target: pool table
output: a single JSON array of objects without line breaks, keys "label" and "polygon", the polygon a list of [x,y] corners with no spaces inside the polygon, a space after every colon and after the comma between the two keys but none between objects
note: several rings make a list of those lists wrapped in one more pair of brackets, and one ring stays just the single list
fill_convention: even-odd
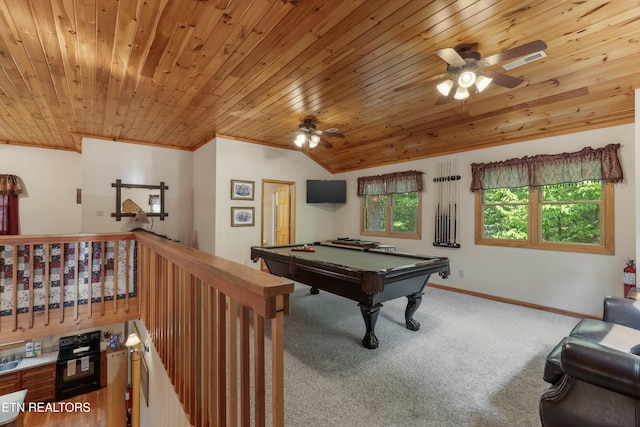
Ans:
[{"label": "pool table", "polygon": [[378,348],[378,340],[375,334],[375,325],[382,303],[403,296],[407,297],[408,303],[405,312],[406,327],[416,332],[420,327],[420,323],[413,319],[413,315],[421,303],[424,287],[432,273],[437,273],[446,278],[449,273],[449,258],[428,256],[398,252],[388,252],[376,249],[316,242],[312,244],[255,247],[251,247],[251,258],[255,263],[261,257],[271,274],[285,277],[310,286],[312,295],[322,290],[356,301],[361,310],[365,322],[366,332],[361,344],[368,349]]}]

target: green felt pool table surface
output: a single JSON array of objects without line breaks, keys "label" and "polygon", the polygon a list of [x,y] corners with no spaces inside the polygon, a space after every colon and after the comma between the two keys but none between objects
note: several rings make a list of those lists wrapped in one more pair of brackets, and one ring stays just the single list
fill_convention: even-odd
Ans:
[{"label": "green felt pool table surface", "polygon": [[[315,243],[306,245],[293,245],[258,247],[251,247],[251,257],[255,262],[261,257],[270,273],[291,279],[310,286],[312,294],[318,294],[320,289],[358,302],[367,330],[362,342],[364,347],[372,349],[379,345],[374,332],[376,319],[383,302],[403,296],[409,301],[404,315],[407,328],[416,331],[421,326],[412,316],[420,305],[424,287],[431,274],[437,273],[446,278],[449,272],[449,258],[437,257],[348,246],[325,243]],[[307,247],[313,250],[299,250]]]},{"label": "green felt pool table surface", "polygon": [[396,253],[392,253],[379,250],[347,248],[331,245],[319,244],[309,245],[315,252],[297,251],[291,249],[301,246],[299,245],[273,246],[265,248],[272,251],[280,253],[284,255],[296,257],[300,259],[313,260],[337,265],[352,269],[375,271],[414,267],[418,264],[439,262],[442,258],[435,257],[428,257],[414,254]]}]

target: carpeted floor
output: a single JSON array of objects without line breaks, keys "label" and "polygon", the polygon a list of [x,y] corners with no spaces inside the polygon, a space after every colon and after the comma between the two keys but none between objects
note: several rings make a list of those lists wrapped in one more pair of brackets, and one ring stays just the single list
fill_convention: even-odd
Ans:
[{"label": "carpeted floor", "polygon": [[381,345],[375,350],[366,349],[360,345],[365,323],[355,302],[322,291],[319,295],[309,295],[309,287],[297,284],[291,299],[291,314],[285,318],[285,416],[287,426],[325,427],[388,426],[481,426],[500,427],[539,426],[538,399],[547,385],[541,378],[545,357],[557,342],[569,332],[579,319],[427,287],[422,304],[414,316],[422,325],[418,332],[408,331],[404,325],[405,297],[384,303],[375,330]]}]

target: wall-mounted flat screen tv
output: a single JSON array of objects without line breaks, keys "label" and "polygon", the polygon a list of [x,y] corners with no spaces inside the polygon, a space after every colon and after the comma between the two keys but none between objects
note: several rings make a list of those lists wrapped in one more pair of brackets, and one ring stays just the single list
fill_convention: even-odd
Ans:
[{"label": "wall-mounted flat screen tv", "polygon": [[307,203],[346,203],[346,180],[307,180]]}]

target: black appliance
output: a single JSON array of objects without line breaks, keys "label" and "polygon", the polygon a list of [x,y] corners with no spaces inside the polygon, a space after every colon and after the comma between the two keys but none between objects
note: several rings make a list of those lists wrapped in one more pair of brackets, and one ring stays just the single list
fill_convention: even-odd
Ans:
[{"label": "black appliance", "polygon": [[59,345],[59,352],[56,367],[56,400],[61,400],[100,389],[100,353],[101,331],[95,331],[82,334],[60,338]]}]

